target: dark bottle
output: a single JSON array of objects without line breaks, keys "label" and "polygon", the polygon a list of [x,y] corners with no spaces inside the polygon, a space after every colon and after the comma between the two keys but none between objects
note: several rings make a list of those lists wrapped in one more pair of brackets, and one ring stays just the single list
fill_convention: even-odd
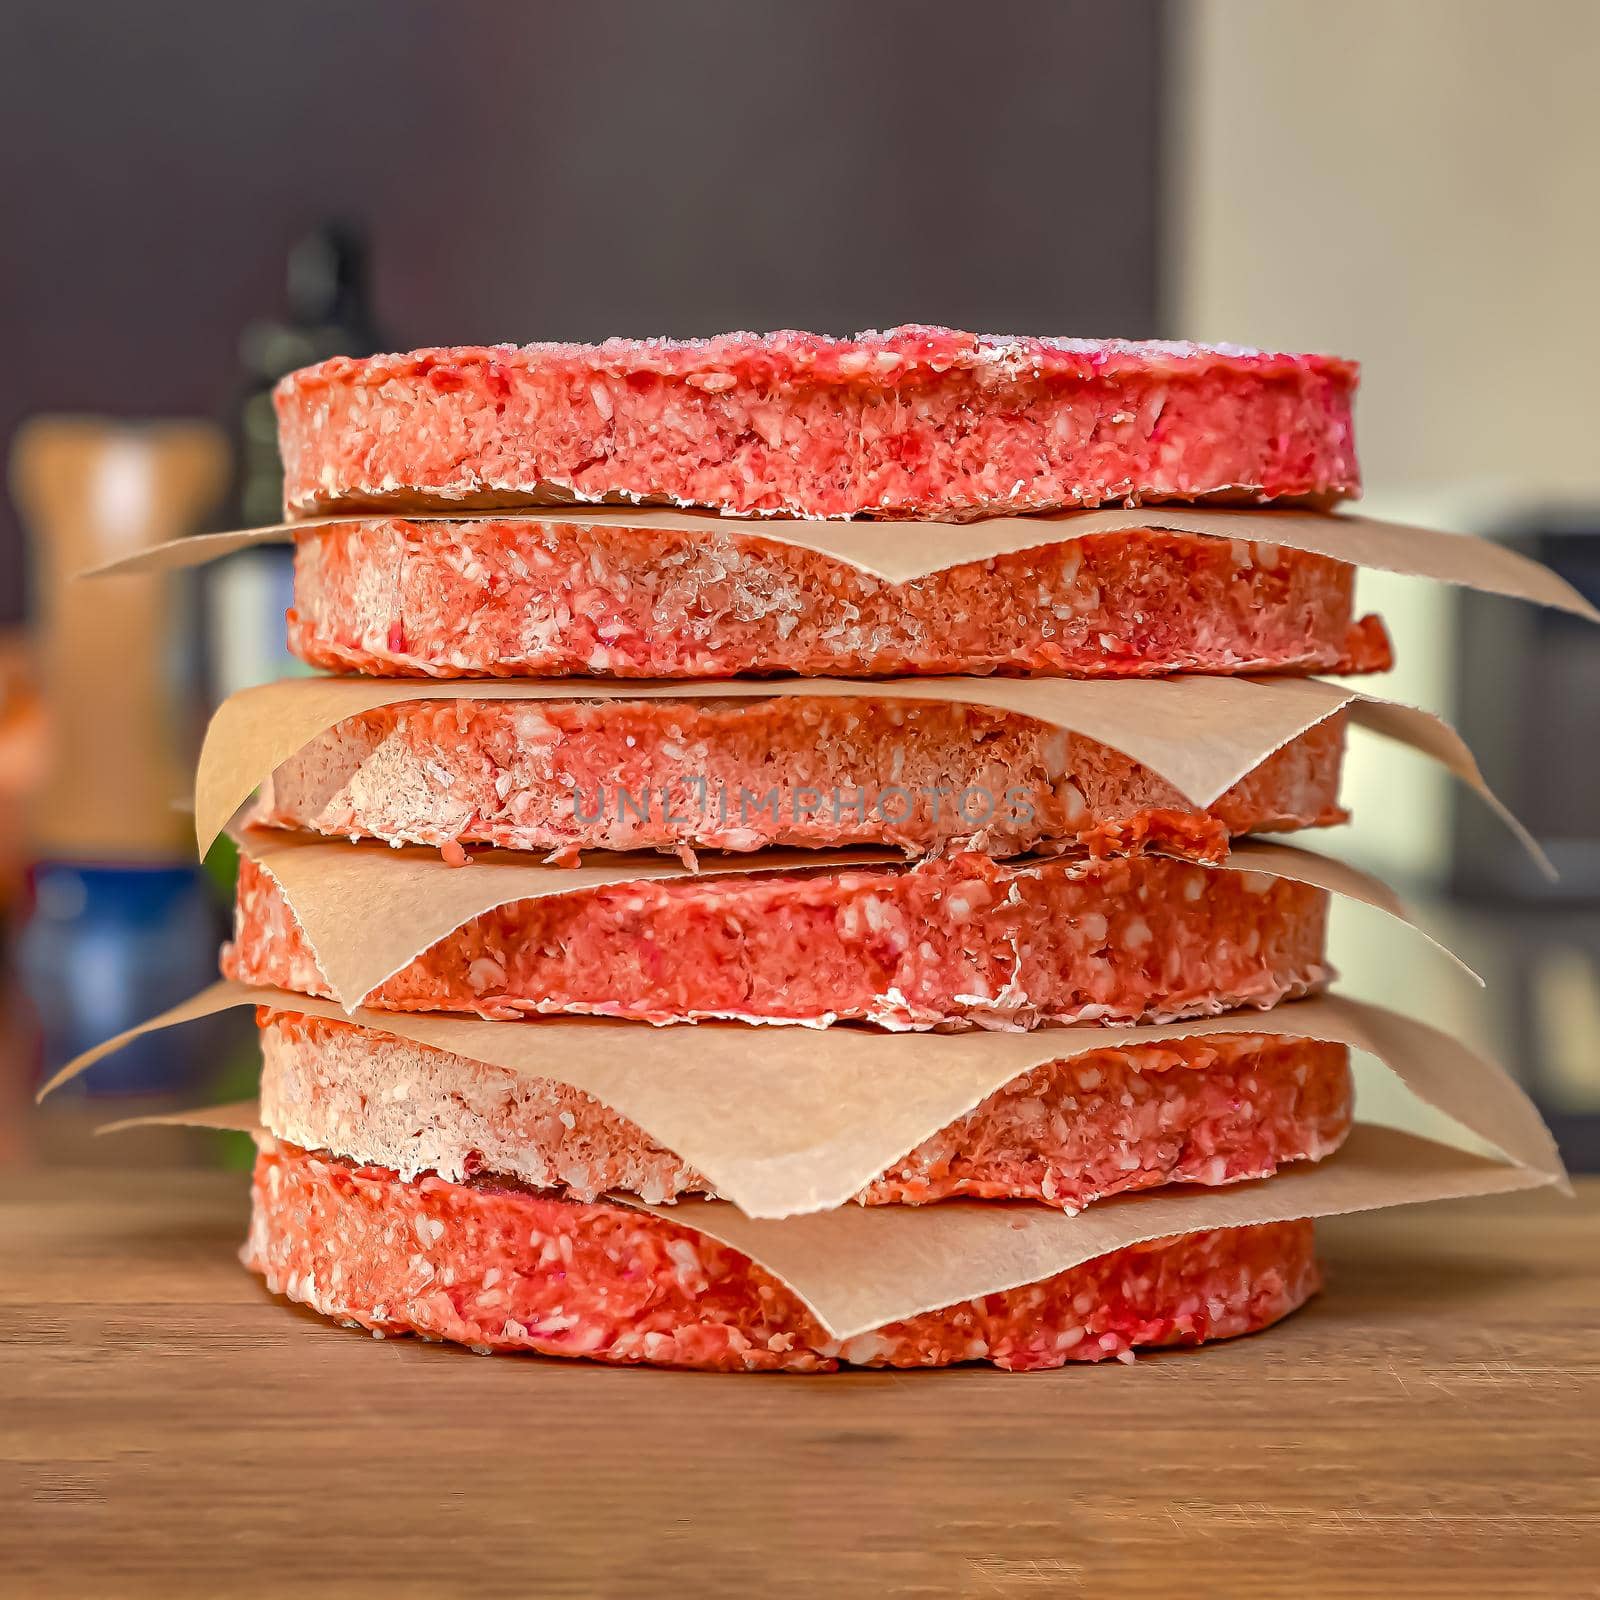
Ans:
[{"label": "dark bottle", "polygon": [[[287,372],[339,355],[368,356],[382,346],[370,309],[367,248],[360,230],[346,224],[326,223],[300,239],[288,254],[285,316],[251,323],[241,334],[238,349],[240,371],[231,425],[236,437],[236,473],[230,526],[258,526],[281,521],[282,475],[272,398],[273,387]],[[305,670],[286,653],[283,616],[292,600],[292,559],[287,546],[264,545],[243,552],[205,574],[207,686],[212,704],[240,688]]]}]

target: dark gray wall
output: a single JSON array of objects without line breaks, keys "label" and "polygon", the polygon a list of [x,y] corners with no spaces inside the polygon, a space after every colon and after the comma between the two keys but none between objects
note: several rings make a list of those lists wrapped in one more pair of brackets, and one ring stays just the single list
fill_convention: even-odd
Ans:
[{"label": "dark gray wall", "polygon": [[[920,0],[671,0],[545,4],[473,0],[276,0],[269,6],[5,0],[0,47],[0,351],[0,439],[31,411],[78,408],[130,415],[214,412],[227,402],[240,327],[280,307],[284,250],[302,229],[330,215],[363,221],[373,244],[377,311],[396,345],[799,326],[837,332],[916,319],[1006,331],[1157,333],[1157,155],[1162,66],[1159,0]],[[20,610],[18,535],[0,524],[0,619]]]}]

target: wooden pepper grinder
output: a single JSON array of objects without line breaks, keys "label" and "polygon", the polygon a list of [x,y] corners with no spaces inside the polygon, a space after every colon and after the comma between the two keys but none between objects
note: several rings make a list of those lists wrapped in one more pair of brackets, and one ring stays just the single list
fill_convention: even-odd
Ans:
[{"label": "wooden pepper grinder", "polygon": [[229,451],[222,431],[202,422],[127,423],[89,418],[42,417],[27,423],[16,435],[11,462],[11,491],[30,531],[38,675],[49,725],[47,770],[29,830],[33,856],[53,860],[135,861],[184,856],[187,823],[174,804],[189,792],[183,749],[188,721],[183,686],[172,671],[171,579],[156,574],[73,581],[82,571],[192,530],[218,503],[228,480]]}]

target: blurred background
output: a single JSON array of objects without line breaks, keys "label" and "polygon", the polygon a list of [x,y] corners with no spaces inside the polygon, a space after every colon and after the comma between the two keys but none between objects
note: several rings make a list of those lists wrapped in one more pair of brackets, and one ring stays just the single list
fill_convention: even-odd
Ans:
[{"label": "blurred background", "polygon": [[[1584,0],[1101,0],[916,1],[499,6],[491,0],[289,0],[245,11],[160,0],[132,9],[64,0],[7,0],[0,65],[0,165],[8,242],[0,250],[0,428],[10,459],[0,538],[0,1161],[127,1159],[127,1146],[84,1144],[86,1127],[146,1104],[250,1088],[248,1027],[189,1028],[127,1052],[41,1114],[29,1102],[42,1069],[190,992],[211,974],[232,864],[190,861],[185,772],[209,708],[229,690],[293,670],[282,649],[285,555],[259,549],[185,580],[66,581],[81,568],[176,533],[276,519],[278,490],[268,391],[281,372],[334,353],[434,344],[801,327],[836,332],[917,320],[1002,332],[1188,337],[1341,352],[1364,362],[1359,434],[1371,512],[1514,540],[1600,600],[1600,457],[1596,437],[1600,9]],[[1367,573],[1364,600],[1389,619],[1402,666],[1374,688],[1448,715],[1563,870],[1546,886],[1486,811],[1410,754],[1353,741],[1346,788],[1358,825],[1323,843],[1389,875],[1489,982],[1483,992],[1375,913],[1341,911],[1334,952],[1354,991],[1419,1011],[1478,1040],[1528,1083],[1576,1166],[1600,1166],[1600,630],[1508,603]],[[189,1136],[140,1134],[140,1160]]]}]

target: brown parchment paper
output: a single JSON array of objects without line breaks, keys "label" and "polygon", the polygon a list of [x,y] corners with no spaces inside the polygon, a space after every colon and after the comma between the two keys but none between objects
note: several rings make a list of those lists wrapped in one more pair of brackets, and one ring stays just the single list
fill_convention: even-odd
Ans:
[{"label": "brown parchment paper", "polygon": [[277,766],[340,721],[380,707],[408,702],[471,700],[754,700],[814,697],[960,703],[1015,713],[1100,741],[1150,768],[1203,809],[1283,745],[1344,708],[1353,721],[1438,762],[1487,801],[1542,864],[1542,851],[1488,787],[1470,751],[1454,729],[1430,713],[1314,679],[1182,676],[1165,679],[1087,680],[953,677],[904,680],[726,680],[713,683],[620,683],[602,680],[447,680],[428,682],[366,678],[295,678],[249,688],[230,696],[212,716],[198,761],[194,795],[196,836],[202,856],[240,806]]},{"label": "brown parchment paper", "polygon": [[[1558,1183],[1554,1176],[1381,1126],[1358,1123],[1339,1152],[1319,1163],[1294,1165],[1265,1180],[1223,1188],[1178,1187],[1104,1200],[1071,1218],[1036,1204],[955,1200],[923,1207],[853,1207],[775,1219],[753,1219],[727,1201],[686,1199],[671,1207],[648,1206],[628,1195],[610,1198],[712,1237],[734,1248],[791,1287],[834,1338],[843,1340],[928,1311],[1041,1280],[1085,1261],[1148,1240],[1185,1232],[1332,1216],[1415,1203],[1501,1194]],[[247,1132],[254,1107],[246,1105],[125,1120],[101,1132],[158,1124]]]},{"label": "brown parchment paper", "polygon": [[578,867],[551,866],[525,853],[491,850],[475,853],[470,866],[450,868],[436,849],[390,846],[379,841],[348,842],[270,829],[235,827],[229,831],[242,853],[270,873],[277,882],[331,989],[350,1008],[425,950],[467,922],[501,905],[629,882],[905,863],[904,852],[866,848],[824,852],[780,851],[702,858],[694,874],[674,856],[594,852]]},{"label": "brown parchment paper", "polygon": [[835,1338],[845,1339],[923,1312],[1038,1281],[1098,1256],[1148,1240],[1185,1232],[1336,1215],[1433,1200],[1500,1194],[1556,1182],[1555,1178],[1385,1127],[1358,1125],[1341,1150],[1321,1163],[1292,1166],[1266,1180],[1224,1188],[1177,1187],[1102,1201],[1073,1217],[1029,1204],[956,1201],[921,1208],[852,1206],[779,1220],[751,1219],[727,1201],[690,1200],[673,1207],[641,1207],[716,1238],[756,1261],[794,1290]]},{"label": "brown parchment paper", "polygon": [[952,567],[1095,534],[1140,529],[1172,530],[1299,549],[1360,566],[1442,581],[1556,607],[1599,622],[1600,613],[1565,580],[1521,554],[1481,538],[1377,520],[1359,515],[1284,508],[1215,508],[1192,506],[1147,506],[993,518],[969,523],[736,519],[714,513],[626,507],[561,507],[523,511],[328,516],[178,540],[96,568],[88,575],[164,570],[199,565],[255,543],[283,542],[330,527],[370,521],[432,522],[474,520],[591,525],[724,537],[731,534],[809,549],[894,583],[909,582]]},{"label": "brown parchment paper", "polygon": [[[436,849],[392,846],[380,841],[349,842],[273,829],[236,827],[230,830],[242,853],[275,878],[333,994],[350,1010],[429,947],[472,919],[505,904],[635,881],[895,864],[905,866],[904,853],[888,850],[764,851],[742,856],[703,856],[695,874],[671,856],[593,853],[578,867],[552,866],[519,852],[488,850],[475,855],[470,866],[450,867]],[[1459,958],[1421,929],[1406,906],[1388,885],[1346,863],[1289,846],[1247,841],[1237,844],[1225,862],[1204,870],[1257,872],[1307,883],[1382,911],[1412,928],[1470,974]]]},{"label": "brown parchment paper", "polygon": [[99,1126],[93,1131],[97,1136],[121,1132],[142,1127],[165,1126],[188,1127],[228,1132],[257,1133],[261,1131],[258,1100],[246,1100],[216,1106],[162,1113],[151,1113],[116,1120]]},{"label": "brown parchment paper", "polygon": [[[1504,1072],[1461,1041],[1413,1018],[1343,996],[1325,995],[1275,1007],[1174,1023],[1111,1028],[1082,1026],[1017,1033],[890,1034],[861,1029],[771,1030],[721,1023],[648,1029],[602,1018],[502,1022],[456,1016],[360,1011],[348,1019],[378,1034],[403,1039],[532,1078],[555,1079],[602,1101],[703,1173],[722,1196],[753,1218],[781,1218],[837,1207],[901,1157],[1010,1081],[1046,1063],[1105,1049],[1227,1035],[1303,1038],[1343,1044],[1379,1061],[1412,1096],[1529,1171],[1563,1181],[1557,1149],[1536,1110]],[[70,1062],[42,1092],[47,1093],[134,1038],[239,1005],[258,1005],[341,1021],[343,1014],[334,1002],[225,981]]]}]

